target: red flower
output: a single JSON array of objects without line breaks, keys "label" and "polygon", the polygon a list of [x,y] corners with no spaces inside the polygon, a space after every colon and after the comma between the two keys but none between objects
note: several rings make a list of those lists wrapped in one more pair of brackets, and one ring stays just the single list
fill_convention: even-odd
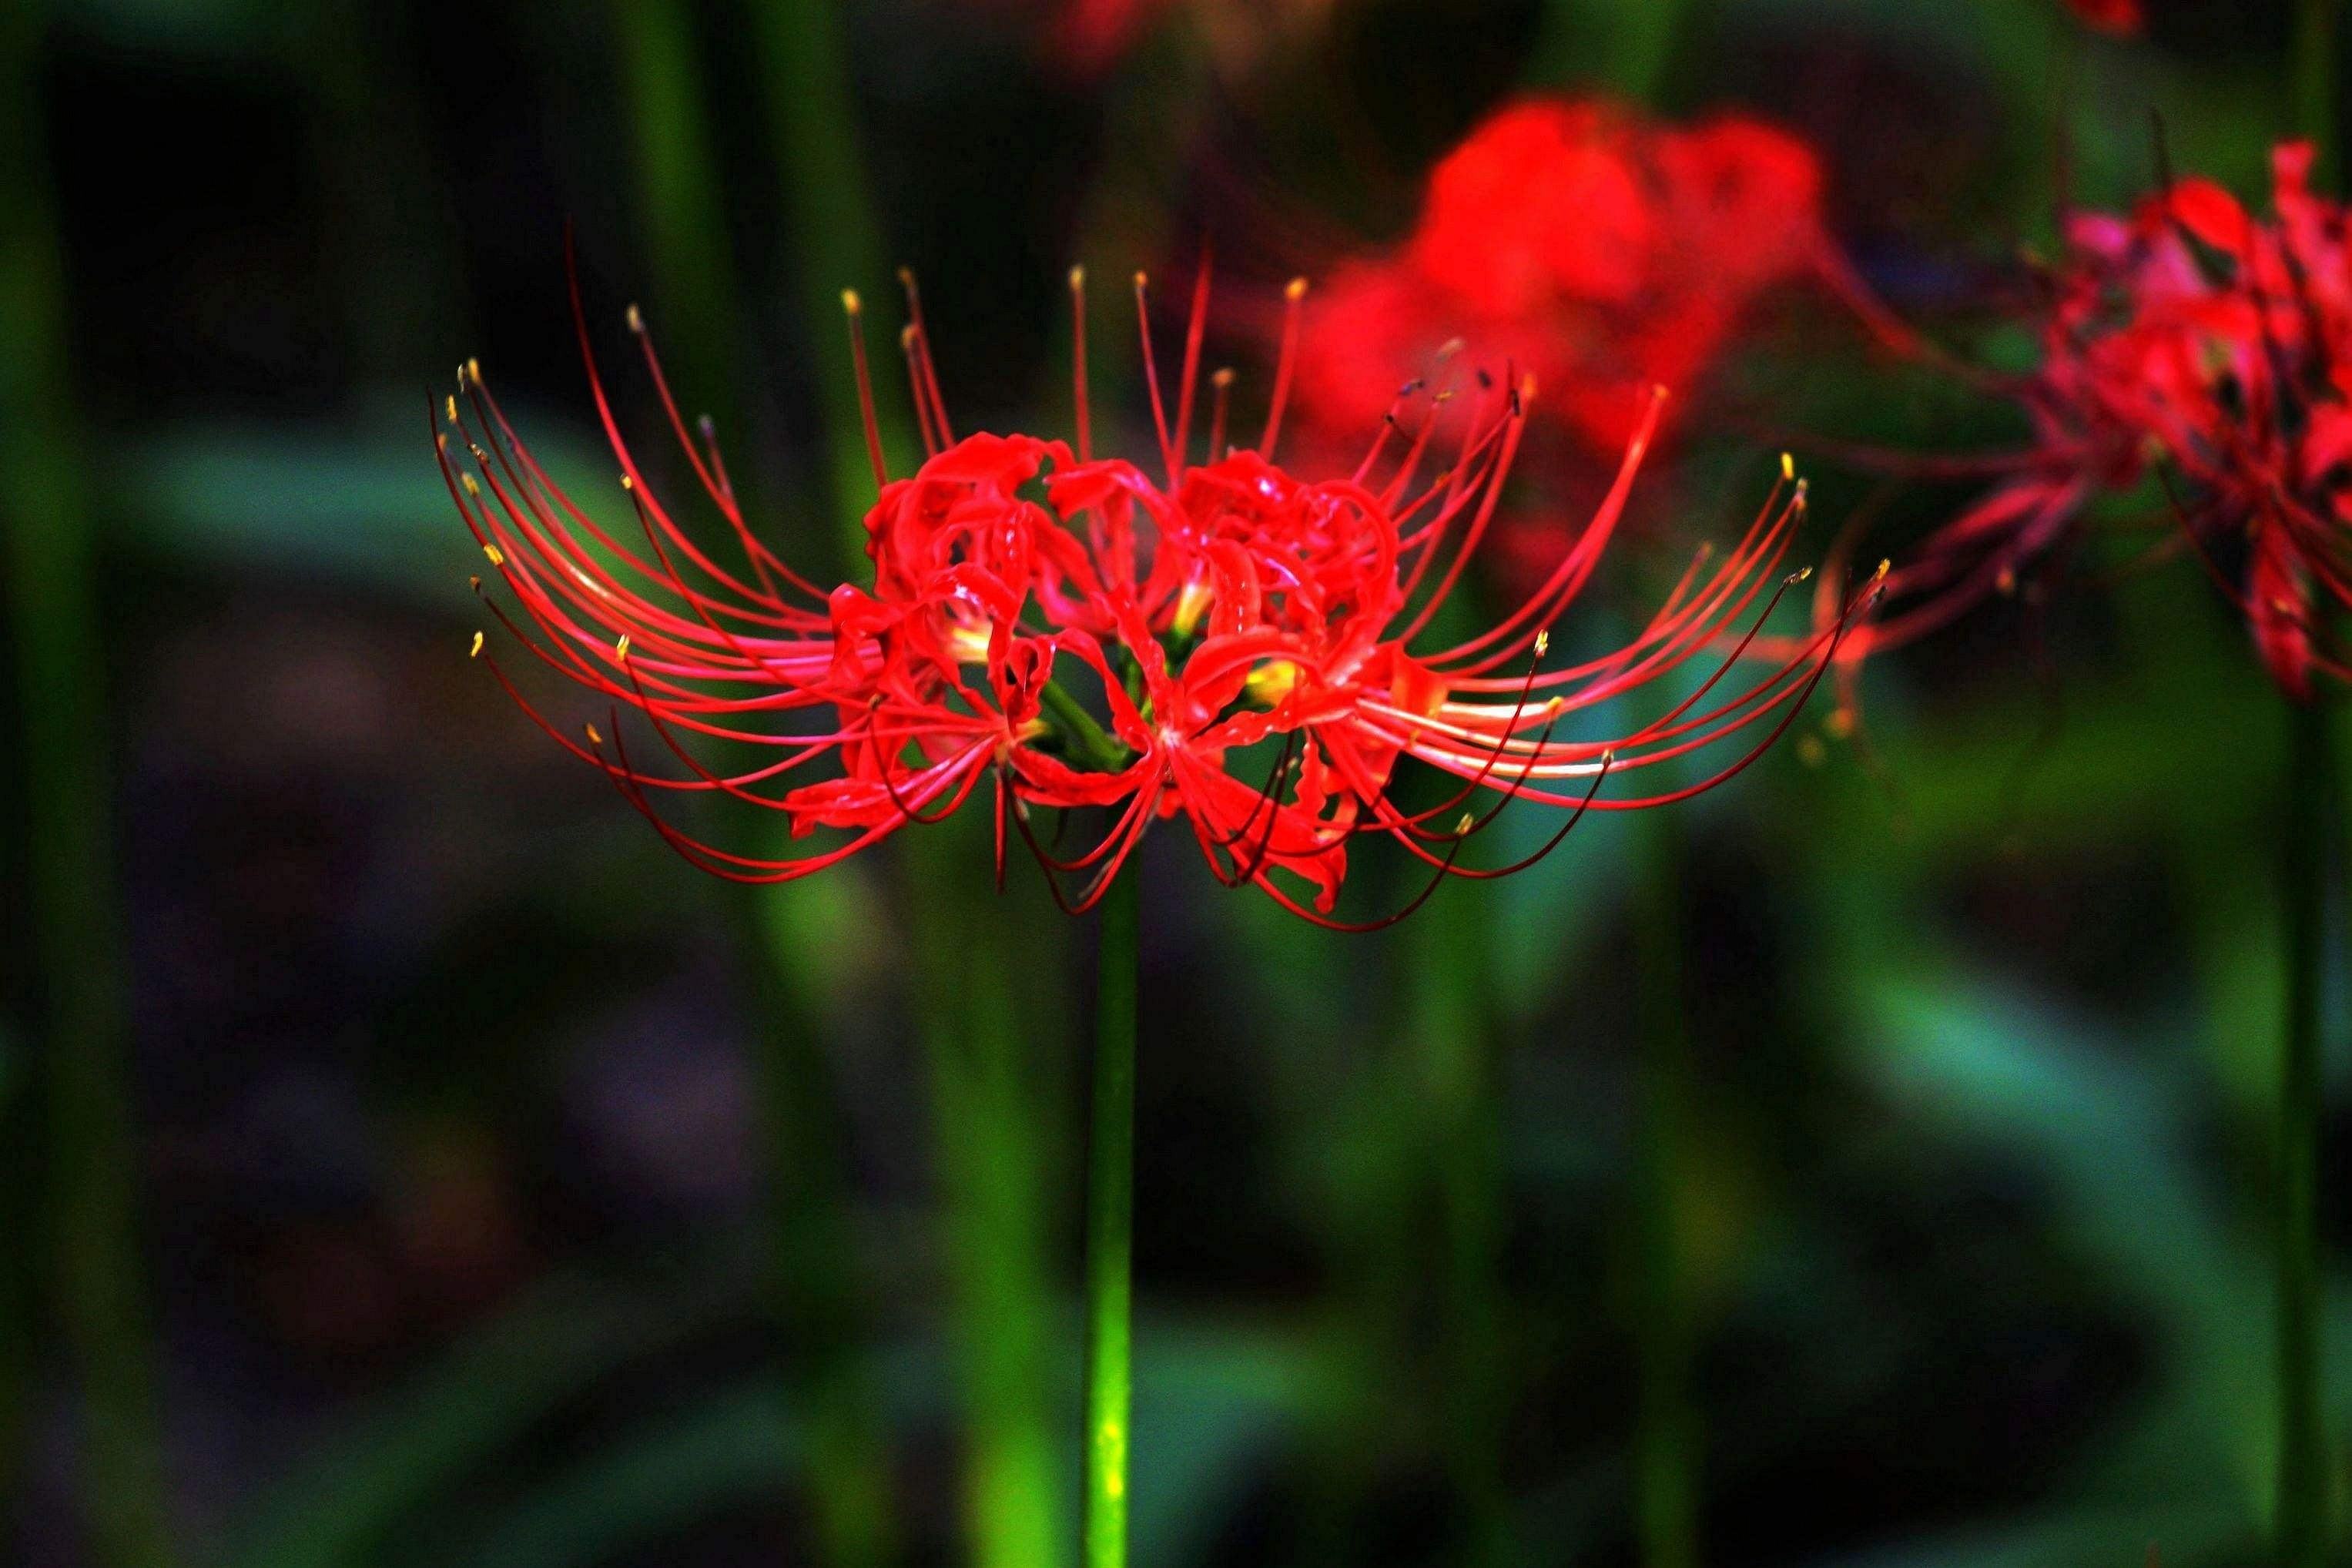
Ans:
[{"label": "red flower", "polygon": [[[591,389],[636,512],[642,549],[605,532],[531,460],[473,369],[446,411],[474,466],[461,472],[442,442],[452,497],[529,620],[499,616],[538,658],[607,701],[616,732],[549,733],[603,771],[690,861],[739,881],[802,877],[908,826],[951,813],[987,780],[998,810],[1000,873],[1007,823],[1022,833],[1072,910],[1098,899],[1155,818],[1185,817],[1212,871],[1328,926],[1356,837],[1383,834],[1443,878],[1501,875],[1461,862],[1466,847],[1514,799],[1562,809],[1561,837],[1586,809],[1625,809],[1682,799],[1740,771],[1790,721],[1844,635],[1843,616],[1776,669],[1727,689],[1729,658],[1664,715],[1612,739],[1570,739],[1569,718],[1643,686],[1767,614],[1781,589],[1766,594],[1802,510],[1802,487],[1779,488],[1738,545],[1708,570],[1696,565],[1630,646],[1548,669],[1549,630],[1590,578],[1614,529],[1658,416],[1654,397],[1605,502],[1519,609],[1479,637],[1431,647],[1423,637],[1494,520],[1534,389],[1525,379],[1492,387],[1448,420],[1452,460],[1429,472],[1441,418],[1403,403],[1351,474],[1307,479],[1273,462],[1290,363],[1278,367],[1272,412],[1254,448],[1229,447],[1222,374],[1205,461],[1194,462],[1192,427],[1207,291],[1205,271],[1195,293],[1172,431],[1153,380],[1161,479],[1123,459],[1093,458],[1084,400],[1082,291],[1078,447],[1022,436],[952,435],[919,316],[905,336],[926,458],[911,477],[888,479],[866,407],[879,498],[866,521],[874,585],[820,588],[793,573],[747,528],[715,448],[687,433],[648,347],[646,366],[687,459],[737,538],[740,569],[709,557],[648,489],[591,364]],[[792,859],[740,856],[687,835],[655,809],[655,792],[721,793],[784,811],[795,834],[841,833],[834,847]],[[1696,783],[1604,797],[1603,784],[1750,731],[1751,742]],[[1088,849],[1060,855],[1032,835],[1037,810],[1097,813],[1108,822]],[[1440,805],[1409,809],[1391,790],[1404,757],[1454,778]],[[622,704],[639,711],[676,765],[656,770],[631,760],[617,727]],[[717,742],[731,760],[698,760]]]},{"label": "red flower", "polygon": [[2063,540],[2094,498],[2131,489],[2156,465],[2200,554],[2243,612],[2264,665],[2288,694],[2307,697],[2314,669],[2345,679],[2352,669],[2325,623],[2352,600],[2352,257],[2347,257],[2345,208],[2309,192],[2310,147],[2288,143],[2274,153],[2273,217],[2259,222],[2222,188],[2204,180],[2179,181],[2128,217],[2083,213],[2070,220],[2068,258],[2053,277],[2040,370],[2010,388],[2031,417],[2033,440],[2023,453],[1973,463],[1998,475],[1994,485],[1888,580],[1889,616],[1849,638],[1843,656],[1854,658],[1943,625]]},{"label": "red flower", "polygon": [[2127,36],[2138,33],[2145,23],[2141,0],[2064,0],[2067,5],[2084,24],[2095,29],[2119,36]]},{"label": "red flower", "polygon": [[1653,126],[1629,106],[1592,100],[1524,99],[1492,114],[1433,170],[1418,226],[1393,252],[1344,265],[1307,321],[1299,366],[1299,395],[1311,417],[1343,429],[1361,428],[1385,408],[1383,369],[1423,361],[1456,333],[1531,369],[1544,384],[1557,416],[1595,449],[1614,454],[1630,439],[1651,385],[1684,389],[1701,375],[1758,296],[1816,266],[1822,258],[1819,165],[1810,150],[1784,132],[1734,115],[1687,128]]}]

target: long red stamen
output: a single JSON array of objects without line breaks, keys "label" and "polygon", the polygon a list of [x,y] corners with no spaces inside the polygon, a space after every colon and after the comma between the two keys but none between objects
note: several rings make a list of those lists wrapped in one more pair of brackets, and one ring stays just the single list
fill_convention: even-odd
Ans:
[{"label": "long red stamen", "polygon": [[1091,423],[1087,342],[1085,270],[1082,266],[1072,266],[1067,276],[1072,309],[1073,384],[1076,431],[1078,458],[1083,462],[1092,462]]},{"label": "long red stamen", "polygon": [[877,492],[889,482],[883,451],[864,335],[861,299],[856,289],[844,289],[841,298],[847,324],[866,448]]},{"label": "long red stamen", "polygon": [[1179,481],[1183,466],[1189,462],[1189,436],[1210,295],[1213,261],[1210,250],[1204,246],[1192,299],[1181,377],[1173,448],[1175,463],[1170,476],[1171,486]]},{"label": "long red stamen", "polygon": [[1286,309],[1276,375],[1265,425],[1258,447],[1259,455],[1270,462],[1274,460],[1284,411],[1290,391],[1296,364],[1303,300],[1309,286],[1306,278],[1295,278],[1285,287]]}]

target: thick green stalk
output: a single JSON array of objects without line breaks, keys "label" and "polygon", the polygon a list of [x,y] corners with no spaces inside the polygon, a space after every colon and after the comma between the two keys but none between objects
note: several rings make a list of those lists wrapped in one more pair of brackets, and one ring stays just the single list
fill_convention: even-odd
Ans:
[{"label": "thick green stalk", "polygon": [[1081,761],[1096,771],[1110,772],[1125,767],[1130,756],[1126,748],[1112,738],[1068,689],[1049,679],[1041,690],[1041,707],[1050,715],[1066,743]]},{"label": "thick green stalk", "polygon": [[800,1370],[796,1390],[806,1414],[808,1479],[823,1560],[845,1568],[869,1568],[892,1560],[896,1538],[887,1432],[879,1412],[877,1370],[868,1346],[866,1279],[857,1267],[852,1188],[837,1078],[823,1048],[824,1011],[814,992],[823,980],[796,972],[790,956],[809,944],[808,921],[845,919],[835,889],[810,882],[762,889],[746,932],[757,959],[754,985],[760,1011],[754,1066],[770,1150],[771,1298]]},{"label": "thick green stalk", "polygon": [[[1423,1179],[1434,1177],[1440,1234],[1438,1355],[1444,1386],[1442,1438],[1449,1478],[1465,1511],[1465,1563],[1499,1568],[1516,1562],[1503,1470],[1509,1410],[1500,1279],[1507,1221],[1501,1109],[1499,1020],[1488,1001],[1489,906],[1475,888],[1443,910],[1425,910],[1402,931],[1418,1099],[1430,1142]],[[1396,1239],[1412,1247],[1410,1232]]]},{"label": "thick green stalk", "polygon": [[[833,1074],[818,1042],[820,979],[799,972],[791,960],[807,932],[777,928],[778,920],[819,918],[834,912],[815,888],[744,890],[732,908],[748,949],[758,957],[755,1064],[770,1137],[772,1309],[800,1370],[793,1391],[807,1415],[809,1490],[824,1561],[848,1568],[870,1568],[894,1555],[888,1448],[859,1318],[865,1297],[848,1218],[850,1193]],[[712,413],[721,437],[741,443],[738,285],[730,250],[698,53],[689,10],[677,0],[630,1],[611,8],[636,163],[639,220],[655,287],[654,318],[675,384]]]},{"label": "thick green stalk", "polygon": [[[1035,1083],[1039,1061],[1014,983],[1040,961],[1037,946],[1014,935],[1040,923],[1033,909],[1014,917],[984,892],[986,814],[968,811],[941,825],[910,830],[916,951],[923,956],[920,1026],[931,1076],[934,1142],[940,1163],[950,1298],[949,1320],[967,1446],[965,1484],[972,1562],[982,1568],[1047,1568],[1068,1560],[1063,1523],[1060,1448],[1054,1439],[1053,1356],[1055,1299],[1045,1244],[1050,1229],[1045,1114]],[[1001,897],[1010,902],[1028,896],[1015,888]]]},{"label": "thick green stalk", "polygon": [[689,8],[682,0],[616,0],[609,6],[635,164],[638,228],[657,294],[645,311],[682,395],[691,397],[687,415],[708,409],[723,438],[743,442],[737,276],[731,259],[712,131],[705,113],[709,97],[699,62]]},{"label": "thick green stalk", "polygon": [[[859,399],[839,302],[842,289],[871,287],[880,273],[882,241],[856,141],[855,107],[842,17],[834,5],[806,0],[761,0],[750,9],[750,39],[766,88],[771,147],[783,181],[803,300],[802,313],[820,393],[834,500],[834,530],[852,563],[862,562],[865,539],[861,521],[876,493],[865,449]],[[883,396],[875,410],[885,452],[905,460],[913,445],[900,401]]]},{"label": "thick green stalk", "polygon": [[2276,1142],[2277,1300],[2276,1308],[2279,1443],[2277,1520],[2278,1556],[2283,1568],[2319,1568],[2327,1552],[2329,1474],[2322,1403],[2322,1285],[2318,1228],[2319,1135],[2324,1108],[2320,1017],[2332,776],[2326,709],[2302,702],[2290,707],[2289,767],[2281,872],[2287,983]]},{"label": "thick green stalk", "polygon": [[[1045,1246],[1048,1211],[1044,1173],[1048,1118],[1028,1078],[1037,1062],[1012,979],[1018,963],[1050,967],[1035,942],[1017,956],[1007,939],[1005,912],[971,896],[985,852],[969,831],[978,813],[911,837],[908,870],[926,975],[917,1001],[929,1060],[950,1282],[950,1338],[954,1346],[967,1446],[967,1507],[974,1562],[985,1568],[1046,1568],[1064,1560],[1050,1395],[1052,1291]],[[764,90],[770,145],[782,182],[826,437],[835,537],[853,577],[864,564],[863,517],[876,496],[839,291],[873,285],[881,268],[881,237],[862,168],[842,13],[833,5],[762,0],[750,8],[748,38]],[[903,463],[914,448],[900,401],[886,395],[874,408],[884,454]]]},{"label": "thick green stalk", "polygon": [[1635,939],[1638,970],[1636,1184],[1637,1267],[1635,1333],[1638,1384],[1635,1447],[1637,1534],[1643,1568],[1693,1568],[1698,1559],[1696,1423],[1691,1395],[1692,1330],[1688,1290],[1682,1262],[1682,1183],[1687,1131],[1688,1048],[1681,1006],[1683,940],[1678,899],[1683,857],[1682,826],[1670,811],[1658,811],[1641,819],[1645,861],[1635,894]]},{"label": "thick green stalk", "polygon": [[79,1383],[81,1501],[93,1559],[117,1568],[148,1568],[173,1561],[139,1239],[138,1162],[109,815],[112,794],[105,753],[103,657],[80,442],[68,370],[61,243],[50,213],[35,59],[41,6],[14,5],[0,15],[0,468],[7,472],[6,562],[24,730],[15,748],[25,773],[29,877],[19,896],[28,913],[47,1002],[41,1058],[47,1089],[50,1290]]},{"label": "thick green stalk", "polygon": [[1555,89],[1596,79],[1638,103],[1654,103],[1676,40],[1686,29],[1696,30],[1694,0],[1645,0],[1641,5],[1596,5],[1570,0],[1551,0],[1543,9],[1526,74],[1530,86]]},{"label": "thick green stalk", "polygon": [[1132,1205],[1139,869],[1130,868],[1118,876],[1101,901],[1092,1100],[1088,1143],[1086,1289],[1087,1362],[1085,1550],[1086,1568],[1124,1568],[1128,1549],[1129,1456],[1131,1385]]}]

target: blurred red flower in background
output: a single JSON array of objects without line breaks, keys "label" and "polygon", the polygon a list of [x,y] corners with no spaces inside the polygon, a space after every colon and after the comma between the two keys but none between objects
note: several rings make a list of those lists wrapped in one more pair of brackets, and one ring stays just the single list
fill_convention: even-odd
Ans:
[{"label": "blurred red flower in background", "polygon": [[2121,37],[2137,33],[2145,24],[2141,0],[2064,0],[2067,5],[2087,26]]},{"label": "blurred red flower in background", "polygon": [[1681,403],[1761,294],[1822,264],[1821,168],[1812,152],[1791,135],[1750,118],[1726,115],[1691,127],[1654,125],[1632,107],[1606,100],[1527,98],[1494,112],[1433,168],[1415,229],[1391,252],[1342,264],[1307,318],[1297,384],[1307,415],[1325,426],[1359,430],[1383,413],[1396,366],[1427,364],[1443,344],[1460,336],[1532,372],[1547,389],[1547,410],[1593,451],[1619,452],[1644,417],[1651,386],[1669,386]]},{"label": "blurred red flower in background", "polygon": [[[795,573],[750,531],[710,437],[688,432],[648,345],[646,366],[684,457],[732,534],[743,565],[722,566],[656,498],[618,426],[591,358],[591,390],[635,513],[642,549],[603,530],[533,461],[470,366],[440,444],[449,492],[524,616],[493,613],[537,658],[604,700],[614,733],[586,726],[583,745],[541,714],[493,658],[499,679],[562,745],[600,769],[688,860],[733,880],[783,881],[820,869],[908,826],[944,817],[988,781],[997,807],[999,872],[1008,827],[1020,831],[1072,910],[1099,899],[1154,819],[1183,816],[1213,874],[1328,926],[1353,837],[1384,834],[1433,872],[1416,905],[1446,876],[1492,878],[1549,853],[1587,808],[1626,809],[1682,799],[1738,773],[1791,721],[1845,635],[1843,614],[1760,678],[1730,679],[1737,655],[1794,576],[1768,594],[1802,513],[1802,485],[1779,485],[1742,540],[1711,566],[1703,555],[1632,643],[1576,663],[1546,669],[1550,628],[1588,582],[1610,540],[1655,426],[1658,396],[1631,437],[1606,500],[1517,609],[1480,636],[1416,649],[1491,525],[1528,416],[1532,381],[1507,378],[1452,406],[1398,399],[1353,471],[1309,479],[1273,462],[1293,365],[1286,345],[1263,431],[1251,449],[1226,442],[1228,377],[1217,376],[1205,462],[1194,463],[1193,416],[1208,293],[1205,267],[1194,296],[1171,427],[1142,318],[1162,478],[1092,452],[1085,394],[1083,279],[1072,273],[1079,345],[1077,443],[952,431],[919,310],[901,339],[926,458],[910,478],[887,476],[861,348],[857,363],[878,500],[866,520],[873,585],[822,587]],[[719,794],[784,812],[796,837],[827,829],[847,837],[803,858],[745,857],[686,834],[654,805],[655,793]],[[1703,655],[1717,668],[1662,716],[1610,738],[1568,739],[1561,723]],[[1535,855],[1496,869],[1461,865],[1464,849],[1513,800],[1563,808],[1563,825]],[[1761,737],[1696,782],[1603,799],[1603,783],[1714,747],[1754,728]],[[1031,835],[1032,811],[1093,808],[1108,819],[1090,848],[1063,856]],[[1409,756],[1458,784],[1434,806],[1402,805],[1391,786]],[[657,771],[633,762],[618,726],[623,706],[642,715],[670,761]],[[1264,742],[1274,754],[1263,784],[1234,776],[1241,752]],[[1272,876],[1296,878],[1312,909]],[[1426,472],[1441,437],[1451,459]]]},{"label": "blurred red flower in background", "polygon": [[2128,215],[2075,213],[2040,326],[2043,361],[2033,374],[2006,385],[2031,419],[2032,442],[2018,454],[1971,460],[1996,476],[1990,489],[1936,533],[1887,581],[1888,615],[1849,638],[1843,655],[1853,659],[1939,626],[2013,579],[2021,567],[2062,541],[2095,498],[2131,490],[2153,469],[2200,558],[2245,616],[2264,666],[2290,696],[2307,698],[2314,671],[2346,679],[2352,670],[2326,624],[2352,603],[2352,272],[2344,205],[2310,192],[2311,146],[2291,142],[2274,152],[2273,217],[2259,221],[2222,187],[2203,179],[2179,180]]}]

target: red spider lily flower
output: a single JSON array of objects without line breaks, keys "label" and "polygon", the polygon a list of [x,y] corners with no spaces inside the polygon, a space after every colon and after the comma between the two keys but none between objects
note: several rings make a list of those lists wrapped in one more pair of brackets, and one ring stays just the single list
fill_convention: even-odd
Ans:
[{"label": "red spider lily flower", "polygon": [[[986,780],[997,806],[999,876],[1008,826],[1021,833],[1069,910],[1098,900],[1153,821],[1182,816],[1220,881],[1253,885],[1314,922],[1347,930],[1381,925],[1332,919],[1354,838],[1385,836],[1432,870],[1414,908],[1445,878],[1503,875],[1463,863],[1465,849],[1514,800],[1562,810],[1546,854],[1588,809],[1629,809],[1681,800],[1738,773],[1783,731],[1833,658],[1851,617],[1841,616],[1761,679],[1732,677],[1737,656],[1708,651],[1760,624],[1790,581],[1779,570],[1803,509],[1801,485],[1780,485],[1735,549],[1694,566],[1642,632],[1622,649],[1547,669],[1549,629],[1591,576],[1615,527],[1659,416],[1653,397],[1606,500],[1537,591],[1503,621],[1469,640],[1427,647],[1425,635],[1493,521],[1526,424],[1531,383],[1509,377],[1450,417],[1400,405],[1351,473],[1305,479],[1274,462],[1291,360],[1278,365],[1266,424],[1252,448],[1227,442],[1229,375],[1218,374],[1205,460],[1192,460],[1208,278],[1194,291],[1173,418],[1160,395],[1142,278],[1136,279],[1161,474],[1093,454],[1086,395],[1083,276],[1076,271],[1077,442],[952,432],[918,309],[903,337],[925,459],[908,478],[887,473],[861,345],[857,361],[878,500],[866,520],[873,584],[819,589],[751,532],[713,445],[688,433],[648,346],[646,366],[685,458],[735,538],[740,566],[721,564],[656,500],[618,426],[591,358],[591,392],[636,514],[634,541],[604,530],[533,461],[470,366],[440,446],[452,499],[525,615],[499,617],[532,654],[612,707],[614,733],[573,740],[497,676],[560,742],[595,766],[693,863],[736,881],[787,881],[962,805]],[[738,855],[685,833],[655,805],[662,792],[718,793],[783,811],[795,835],[838,834],[832,847],[785,859]],[[1563,724],[1705,654],[1716,668],[1663,716],[1609,739],[1570,739]],[[1696,782],[1634,794],[1602,792],[1643,769],[1736,743],[1737,752]],[[1453,778],[1450,798],[1410,810],[1391,788],[1405,757]],[[1092,847],[1064,855],[1034,831],[1040,810],[1099,818]],[[668,758],[659,768],[631,758],[618,729],[622,706],[640,713]],[[1453,456],[1429,470],[1443,422]]]},{"label": "red spider lily flower", "polygon": [[1622,452],[1640,420],[1647,387],[1663,384],[1683,392],[1704,373],[1759,297],[1779,285],[1836,262],[1822,239],[1820,163],[1793,136],[1752,119],[1727,115],[1689,127],[1654,125],[1631,106],[1601,100],[1528,98],[1494,112],[1433,169],[1417,227],[1393,251],[1342,265],[1307,321],[1299,364],[1299,395],[1310,417],[1342,429],[1360,429],[1383,412],[1383,374],[1401,363],[1419,363],[1457,333],[1531,370],[1547,387],[1552,414],[1596,452]]},{"label": "red spider lily flower", "polygon": [[2152,468],[2161,477],[2200,557],[2245,616],[2263,665],[2290,696],[2307,698],[2315,670],[2343,680],[2352,669],[2326,623],[2352,602],[2352,293],[2345,208],[2309,191],[2310,146],[2293,142],[2275,150],[2273,217],[2258,221],[2220,186],[2197,178],[2174,183],[2128,216],[2078,213],[2068,223],[2069,254],[2053,277],[2038,372],[2008,388],[2029,414],[2033,439],[2021,453],[1943,463],[1947,472],[1991,472],[1995,482],[1888,579],[1889,613],[1848,638],[1840,657],[1853,659],[1937,628],[1996,590],[2065,538],[2095,499],[2132,489]]},{"label": "red spider lily flower", "polygon": [[2145,21],[2141,0],[2065,0],[2068,8],[2086,26],[2096,30],[2118,36],[2130,36],[2140,32]]}]

